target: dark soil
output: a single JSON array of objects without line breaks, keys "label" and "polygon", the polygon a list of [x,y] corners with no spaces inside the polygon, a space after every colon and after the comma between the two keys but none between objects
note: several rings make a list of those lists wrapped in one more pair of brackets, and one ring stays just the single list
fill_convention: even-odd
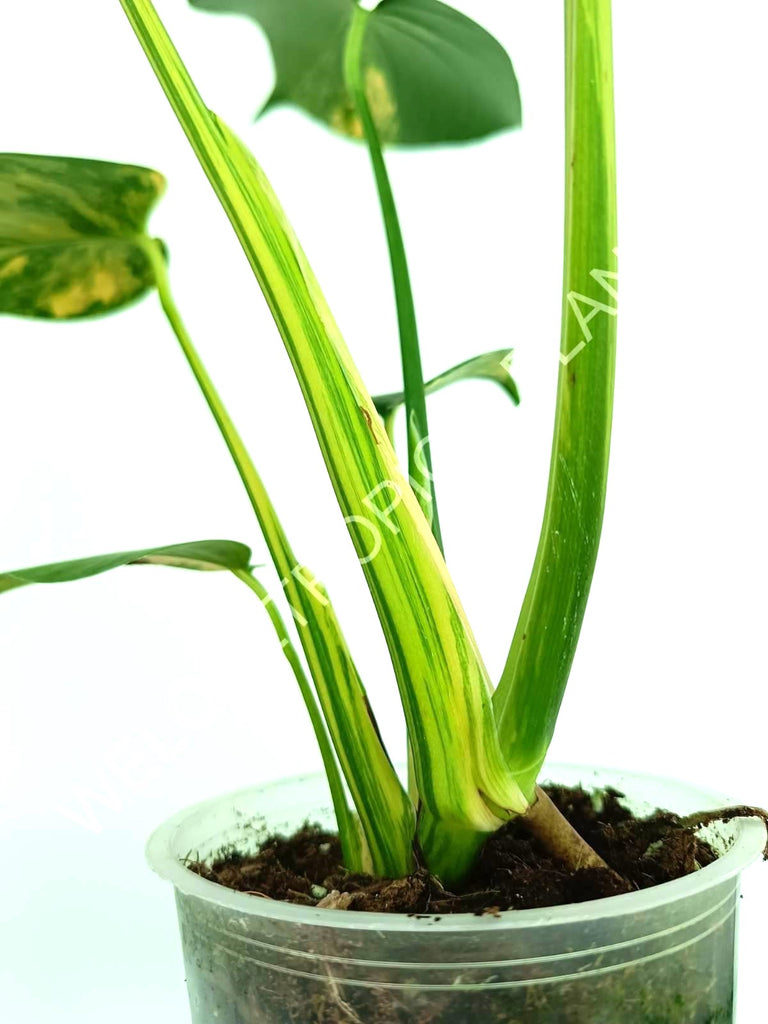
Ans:
[{"label": "dark soil", "polygon": [[342,865],[338,837],[309,823],[290,837],[269,836],[255,855],[229,851],[210,864],[192,863],[189,868],[206,878],[230,888],[267,898],[307,905],[362,911],[439,915],[463,912],[490,914],[510,909],[540,908],[587,901],[678,879],[716,860],[716,854],[680,817],[660,809],[647,818],[636,818],[619,802],[622,794],[610,789],[595,797],[581,788],[546,786],[547,794],[576,830],[613,869],[590,868],[572,871],[547,856],[519,821],[508,824],[489,839],[471,876],[458,891],[448,892],[424,868],[401,880],[383,880],[350,873]]},{"label": "dark soil", "polygon": [[[512,930],[499,930],[490,916],[509,909],[536,908],[591,900],[676,879],[712,862],[716,854],[696,833],[699,826],[755,814],[768,823],[768,813],[751,808],[727,808],[684,818],[662,810],[638,820],[624,807],[616,790],[590,794],[579,788],[548,786],[546,791],[558,809],[610,867],[570,871],[545,852],[520,820],[489,838],[471,878],[457,892],[448,892],[424,868],[400,880],[375,880],[343,869],[337,836],[309,823],[292,836],[258,834],[259,853],[229,851],[190,868],[211,881],[265,898],[310,906],[426,916],[424,946],[416,963],[411,938],[389,934],[383,961],[368,929],[339,928],[314,921],[287,928],[281,918],[256,915],[250,920],[192,897],[178,900],[193,1024],[368,1024],[463,1024],[475,1020],[488,1024],[733,1024],[733,891],[709,910],[700,903],[691,913],[708,912],[705,923],[676,903],[656,912],[647,935],[632,915],[614,921],[607,932],[603,920],[581,922],[564,957],[575,957],[561,969],[519,940]],[[435,948],[426,937],[428,926],[457,911],[485,917],[469,937],[446,929]],[[487,947],[486,927],[498,943]],[[492,965],[486,961],[488,947],[496,950]],[[676,945],[667,946],[666,932],[674,933]],[[253,822],[243,826],[254,842]],[[435,949],[447,960],[432,960]]]}]

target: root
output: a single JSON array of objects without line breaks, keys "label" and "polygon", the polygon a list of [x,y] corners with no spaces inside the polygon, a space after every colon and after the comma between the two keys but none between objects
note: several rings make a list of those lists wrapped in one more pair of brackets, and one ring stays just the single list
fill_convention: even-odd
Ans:
[{"label": "root", "polygon": [[354,1009],[342,996],[340,988],[337,981],[330,973],[330,968],[326,966],[325,971],[328,978],[330,994],[330,1001],[340,1012],[343,1016],[334,1015],[334,1019],[340,1021],[346,1021],[350,1024],[365,1024]]}]

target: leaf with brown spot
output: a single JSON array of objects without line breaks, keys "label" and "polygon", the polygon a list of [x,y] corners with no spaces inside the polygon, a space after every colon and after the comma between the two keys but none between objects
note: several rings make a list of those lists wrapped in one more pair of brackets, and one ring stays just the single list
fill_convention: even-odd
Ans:
[{"label": "leaf with brown spot", "polygon": [[150,212],[165,189],[165,179],[156,171],[136,166],[73,158],[0,153],[0,313],[55,319],[72,319],[106,313],[132,302],[154,286],[154,276],[145,246],[150,242],[145,229]]}]

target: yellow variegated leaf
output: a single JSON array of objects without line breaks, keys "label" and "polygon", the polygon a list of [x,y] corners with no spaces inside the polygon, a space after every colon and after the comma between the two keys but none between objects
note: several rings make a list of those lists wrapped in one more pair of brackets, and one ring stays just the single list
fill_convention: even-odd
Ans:
[{"label": "yellow variegated leaf", "polygon": [[525,812],[532,794],[521,791],[501,752],[490,696],[490,681],[474,637],[433,535],[383,430],[374,407],[304,255],[267,180],[247,150],[206,107],[149,0],[120,0],[200,161],[234,227],[269,304],[299,382],[335,492],[363,566],[393,662],[408,727],[421,802],[429,813],[428,828],[418,830],[429,866],[449,883],[466,873],[485,834],[496,829],[505,818]]},{"label": "yellow variegated leaf", "polygon": [[[328,597],[319,581],[297,561],[267,490],[186,329],[171,294],[165,265],[156,247],[147,246],[154,265],[159,299],[237,468],[252,505],[277,572],[299,628],[299,636],[333,742],[359,816],[353,820],[339,787],[337,764],[326,748],[328,738],[324,727],[318,728],[314,696],[309,695],[293,649],[284,648],[298,681],[316,731],[330,785],[347,867],[355,871],[373,871],[387,878],[406,874],[412,869],[414,809],[388,757],[371,712],[360,677]],[[237,575],[261,596],[272,622],[285,641],[285,631],[274,605],[251,574],[239,571]]]},{"label": "yellow variegated leaf", "polygon": [[105,313],[131,302],[153,286],[153,270],[145,249],[147,216],[164,190],[164,179],[158,172],[141,167],[90,160],[36,155],[0,154],[0,312],[32,317],[68,319]]}]

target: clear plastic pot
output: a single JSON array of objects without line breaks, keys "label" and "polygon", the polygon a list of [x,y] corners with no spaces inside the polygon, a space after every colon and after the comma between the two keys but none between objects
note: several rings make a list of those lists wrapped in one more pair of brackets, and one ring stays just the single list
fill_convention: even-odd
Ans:
[{"label": "clear plastic pot", "polygon": [[[175,885],[193,1024],[454,1024],[608,1024],[727,1024],[733,1020],[736,917],[740,873],[759,856],[765,842],[764,826],[754,819],[719,828],[722,856],[713,864],[681,880],[625,895],[552,909],[506,912],[498,916],[455,915],[414,917],[308,908],[227,890],[190,872],[182,863],[189,855],[205,857],[231,843],[254,848],[263,829],[291,831],[308,819],[332,826],[327,786],[319,775],[247,790],[198,805],[177,815],[154,833],[147,851],[152,868]],[[596,788],[610,785],[624,792],[634,810],[642,812],[661,806],[682,814],[723,805],[723,798],[689,786],[644,776],[553,765],[544,775],[558,782]]]}]

